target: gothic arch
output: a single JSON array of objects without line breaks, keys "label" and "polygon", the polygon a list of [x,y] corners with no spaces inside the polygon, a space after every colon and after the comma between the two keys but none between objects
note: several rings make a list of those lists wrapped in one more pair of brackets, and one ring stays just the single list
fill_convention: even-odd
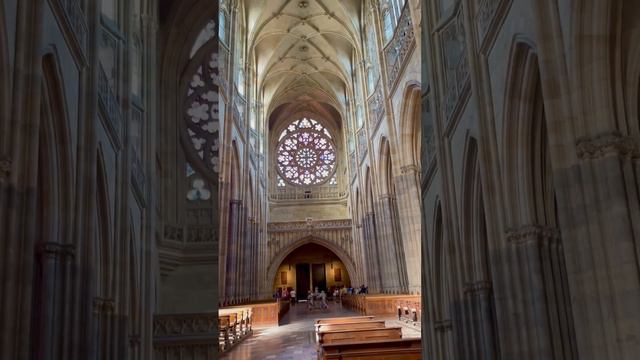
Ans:
[{"label": "gothic arch", "polygon": [[481,174],[480,173],[479,152],[477,140],[473,137],[468,137],[466,147],[463,172],[462,207],[462,237],[463,241],[462,248],[464,272],[464,281],[490,281],[491,275],[488,265],[489,257],[489,247],[486,228]]},{"label": "gothic arch", "polygon": [[395,189],[393,169],[393,162],[391,148],[390,143],[386,137],[383,137],[381,140],[379,160],[379,177],[381,194],[386,195],[395,195]]},{"label": "gothic arch", "polygon": [[102,149],[99,149],[96,159],[96,199],[95,203],[96,209],[96,240],[94,249],[92,263],[96,266],[95,288],[97,297],[108,297],[111,293],[111,285],[114,274],[112,272],[112,265],[114,260],[113,251],[113,235],[110,230],[113,224],[111,218],[107,173],[104,157]]},{"label": "gothic arch", "polygon": [[350,278],[355,280],[359,278],[355,264],[353,260],[348,254],[348,251],[328,240],[314,235],[307,235],[293,242],[285,248],[282,249],[276,257],[272,259],[268,268],[266,275],[267,284],[268,283],[273,280],[280,265],[288,255],[298,248],[304,245],[313,243],[314,244],[320,245],[332,251],[340,259],[347,269]]},{"label": "gothic arch", "polygon": [[541,106],[540,80],[537,55],[532,43],[524,39],[516,39],[512,51],[506,86],[504,119],[510,119],[505,124],[503,138],[504,173],[506,177],[505,185],[506,191],[505,199],[509,209],[506,213],[507,219],[507,224],[525,223],[532,218],[535,211],[533,204],[535,197],[522,181],[530,175],[530,171],[522,166],[522,164],[530,164],[531,155],[531,131],[532,123],[531,118],[535,112],[535,106]]},{"label": "gothic arch", "polygon": [[419,166],[421,163],[421,103],[422,101],[420,84],[415,82],[409,82],[406,87],[403,94],[403,101],[401,107],[398,136],[398,156],[401,166],[406,166],[410,165]]},{"label": "gothic arch", "polygon": [[[524,287],[531,287],[537,291],[529,291],[528,300],[537,304],[537,310],[541,315],[535,331],[540,340],[532,351],[546,357],[576,356],[575,332],[561,232],[558,224],[550,144],[543,92],[537,54],[529,41],[515,41],[507,79],[508,83],[505,104],[505,119],[509,119],[504,129],[505,203],[506,226],[508,227],[507,238],[516,251],[526,251],[528,260],[522,264],[519,271],[528,272],[530,280]],[[554,346],[554,339],[562,338],[561,346]],[[529,246],[524,250],[523,239],[536,246]]]},{"label": "gothic arch", "polygon": [[49,229],[60,239],[69,239],[72,229],[70,216],[73,203],[74,185],[72,153],[68,122],[68,116],[64,94],[64,87],[58,61],[55,53],[49,53],[44,56],[42,61],[43,71],[42,111],[40,124],[41,148],[43,145],[47,152],[41,152],[41,156],[47,157],[45,161],[48,168],[47,179],[41,180],[50,182],[50,189],[52,193],[48,194],[53,203],[51,209],[51,216],[58,216],[54,220],[56,229]]},{"label": "gothic arch", "polygon": [[[0,6],[0,120],[0,131],[3,135],[0,139],[4,145],[8,143],[8,138],[6,138],[10,132],[9,126],[10,102],[11,86],[12,82],[10,78],[10,73],[9,50],[7,33],[4,10],[4,6]],[[0,155],[9,149],[0,148]]]},{"label": "gothic arch", "polygon": [[231,200],[241,200],[242,175],[241,170],[241,159],[239,153],[238,147],[236,141],[232,141],[231,162],[231,167],[229,183],[231,187]]}]

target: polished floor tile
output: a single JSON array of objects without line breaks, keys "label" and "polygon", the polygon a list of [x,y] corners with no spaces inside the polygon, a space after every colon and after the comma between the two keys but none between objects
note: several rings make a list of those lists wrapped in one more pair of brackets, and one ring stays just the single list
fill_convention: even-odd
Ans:
[{"label": "polished floor tile", "polygon": [[[343,308],[338,304],[332,303],[328,311],[315,310],[309,311],[304,303],[292,307],[282,320],[282,325],[278,327],[255,329],[253,335],[246,339],[226,353],[219,359],[228,360],[313,360],[317,359],[315,337],[313,326],[315,319],[348,316],[357,316],[361,314]],[[419,328],[410,326],[390,317],[385,319],[388,326],[403,326],[403,337],[409,338],[420,337]]]}]

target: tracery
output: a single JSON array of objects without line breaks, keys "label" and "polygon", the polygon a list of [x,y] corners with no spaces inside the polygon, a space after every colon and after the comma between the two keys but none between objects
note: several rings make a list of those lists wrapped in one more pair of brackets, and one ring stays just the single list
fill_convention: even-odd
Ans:
[{"label": "tracery", "polygon": [[293,122],[282,131],[279,137],[279,142],[276,150],[277,156],[277,169],[282,179],[289,184],[302,186],[317,185],[324,183],[334,175],[336,167],[336,156],[335,149],[330,132],[321,124],[315,120],[306,117]]}]

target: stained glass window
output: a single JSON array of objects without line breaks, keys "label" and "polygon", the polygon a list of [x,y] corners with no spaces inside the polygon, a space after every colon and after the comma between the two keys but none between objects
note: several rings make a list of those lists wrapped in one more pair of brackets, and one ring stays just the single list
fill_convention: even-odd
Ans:
[{"label": "stained glass window", "polygon": [[281,177],[287,182],[294,185],[316,185],[324,183],[335,173],[336,165],[336,158],[335,147],[330,133],[323,125],[312,119],[304,118],[295,121],[282,131],[279,137],[279,141],[276,152],[277,156],[277,169]]}]

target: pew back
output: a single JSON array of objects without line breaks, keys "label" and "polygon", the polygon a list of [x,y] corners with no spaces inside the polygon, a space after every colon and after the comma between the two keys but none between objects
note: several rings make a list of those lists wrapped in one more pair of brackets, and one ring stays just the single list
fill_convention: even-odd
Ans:
[{"label": "pew back", "polygon": [[319,359],[334,360],[342,359],[355,360],[421,360],[421,339],[401,339],[399,340],[373,341],[359,342],[351,342],[336,344],[327,344],[322,347]]},{"label": "pew back", "polygon": [[318,333],[318,340],[319,344],[330,344],[352,342],[402,339],[402,334],[401,327],[390,327],[388,328],[356,329],[357,330],[341,331],[331,331]]}]

